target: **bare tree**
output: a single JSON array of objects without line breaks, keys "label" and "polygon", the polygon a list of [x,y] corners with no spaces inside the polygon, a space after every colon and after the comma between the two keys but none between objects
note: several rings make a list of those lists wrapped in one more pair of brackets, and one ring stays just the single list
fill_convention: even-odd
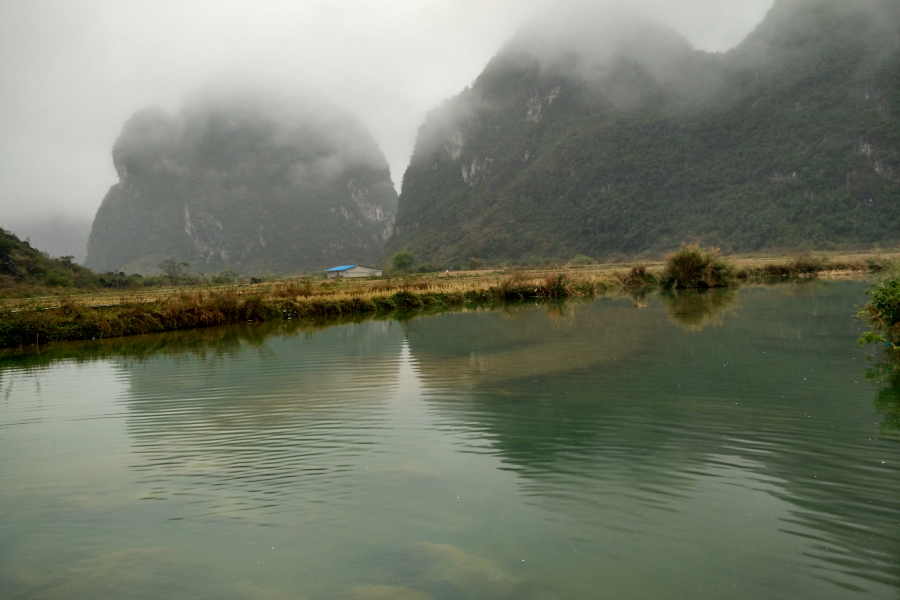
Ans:
[{"label": "bare tree", "polygon": [[167,258],[157,265],[162,272],[163,275],[170,280],[171,285],[176,285],[178,281],[184,273],[189,264],[180,262],[173,258]]}]

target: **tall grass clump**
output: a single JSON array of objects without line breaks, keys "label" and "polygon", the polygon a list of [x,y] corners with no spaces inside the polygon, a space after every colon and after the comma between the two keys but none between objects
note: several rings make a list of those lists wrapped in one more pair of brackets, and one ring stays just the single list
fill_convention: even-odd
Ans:
[{"label": "tall grass clump", "polygon": [[657,281],[656,277],[649,271],[646,265],[642,264],[637,264],[627,272],[619,274],[618,278],[622,285],[627,289],[633,289],[646,288],[655,285]]},{"label": "tall grass clump", "polygon": [[766,282],[783,281],[790,279],[811,279],[826,271],[848,270],[853,271],[869,271],[877,267],[870,267],[869,263],[859,261],[852,263],[843,262],[839,263],[830,262],[827,257],[815,257],[809,254],[802,254],[793,260],[786,262],[774,262],[759,266],[747,267],[742,268],[736,275],[740,279],[762,281]]},{"label": "tall grass clump", "polygon": [[571,295],[570,285],[571,283],[566,275],[562,273],[553,273],[546,276],[539,287],[544,297],[553,298],[564,298]]},{"label": "tall grass clump", "polygon": [[735,271],[732,265],[719,255],[719,249],[713,248],[705,250],[695,244],[683,244],[679,250],[667,256],[665,268],[660,284],[667,289],[693,289],[731,286],[735,281]]},{"label": "tall grass clump", "polygon": [[500,282],[495,291],[498,299],[506,301],[514,301],[536,296],[537,294],[537,289],[529,278],[520,269],[513,269],[508,277],[503,278]]}]

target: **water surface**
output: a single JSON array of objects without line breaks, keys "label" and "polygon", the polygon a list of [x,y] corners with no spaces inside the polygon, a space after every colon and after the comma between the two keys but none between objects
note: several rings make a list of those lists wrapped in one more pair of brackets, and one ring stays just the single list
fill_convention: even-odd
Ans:
[{"label": "water surface", "polygon": [[771,287],[683,297],[624,299],[443,314],[404,321],[368,321],[309,331],[299,326],[237,327],[136,338],[105,347],[87,345],[49,355],[4,358],[0,370],[0,594],[4,598],[231,598],[384,599],[569,598],[898,598],[900,592],[900,436],[893,430],[883,386],[865,381],[866,353],[854,343],[861,329],[851,315],[865,299],[863,282]]}]

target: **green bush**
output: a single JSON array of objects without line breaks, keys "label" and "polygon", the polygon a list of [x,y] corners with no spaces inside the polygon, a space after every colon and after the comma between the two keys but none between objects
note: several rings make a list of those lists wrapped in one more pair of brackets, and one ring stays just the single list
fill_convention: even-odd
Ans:
[{"label": "green bush", "polygon": [[735,272],[733,266],[720,256],[718,249],[714,248],[704,250],[697,244],[682,244],[681,248],[668,256],[662,282],[663,287],[670,289],[692,289],[718,287],[725,287],[733,284],[735,279]]},{"label": "green bush", "polygon": [[582,254],[578,254],[571,260],[571,264],[576,265],[589,265],[594,263],[593,259],[589,257]]},{"label": "green bush", "polygon": [[880,323],[889,328],[900,322],[900,279],[893,277],[888,277],[878,284],[872,287],[868,292],[871,297],[870,304]]},{"label": "green bush", "polygon": [[72,287],[73,285],[71,278],[64,274],[57,271],[51,271],[44,276],[44,284],[50,287]]},{"label": "green bush", "polygon": [[414,257],[412,253],[408,251],[402,251],[395,255],[392,260],[392,267],[396,270],[406,272],[412,268],[414,264]]},{"label": "green bush", "polygon": [[404,310],[410,310],[422,307],[424,302],[415,294],[405,291],[401,291],[394,294],[390,297],[391,304],[397,309]]},{"label": "green bush", "polygon": [[893,350],[897,348],[898,335],[900,335],[900,278],[895,274],[886,277],[869,289],[867,293],[871,298],[858,313],[858,317],[868,324],[873,330],[865,333],[859,338],[859,343],[863,345],[871,343],[884,343]]},{"label": "green bush", "polygon": [[470,270],[478,270],[484,268],[486,262],[483,258],[471,257],[467,262],[467,268]]}]

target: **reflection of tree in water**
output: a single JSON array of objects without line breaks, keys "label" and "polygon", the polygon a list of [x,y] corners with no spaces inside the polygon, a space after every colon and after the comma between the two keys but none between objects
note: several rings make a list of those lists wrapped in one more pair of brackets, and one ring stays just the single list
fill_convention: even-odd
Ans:
[{"label": "reflection of tree in water", "polygon": [[876,384],[887,384],[877,394],[874,401],[875,408],[884,418],[881,427],[882,432],[891,433],[900,433],[900,358],[893,356],[885,356],[882,360],[862,373],[866,379]]},{"label": "reflection of tree in water", "polygon": [[672,321],[689,331],[699,331],[708,325],[717,326],[723,324],[723,313],[727,310],[732,308],[738,303],[738,295],[735,289],[707,289],[703,290],[686,290],[661,294],[660,299]]}]

